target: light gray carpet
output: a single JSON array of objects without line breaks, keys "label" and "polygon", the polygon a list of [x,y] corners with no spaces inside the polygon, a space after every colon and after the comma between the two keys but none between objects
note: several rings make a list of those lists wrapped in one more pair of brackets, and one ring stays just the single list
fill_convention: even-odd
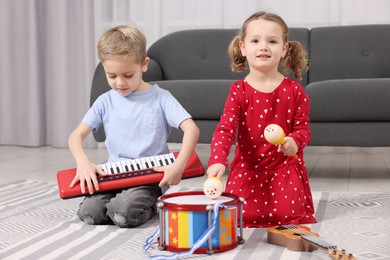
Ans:
[{"label": "light gray carpet", "polygon": [[[155,218],[144,225],[133,229],[122,229],[115,226],[89,226],[84,224],[77,219],[76,214],[81,198],[63,200],[58,197],[57,184],[30,180],[21,180],[16,182],[8,183],[0,186],[0,259],[148,259],[143,253],[143,247],[145,240],[157,230],[159,219]],[[321,238],[350,252],[358,259],[369,260],[390,259],[390,223],[388,219],[390,214],[390,193],[342,193],[314,192],[314,196],[317,224],[311,225],[311,230],[320,234]],[[210,256],[206,255],[194,255],[188,259],[236,259],[240,260],[249,259],[303,259],[332,259],[322,250],[317,250],[313,252],[292,252],[282,247],[268,244],[266,240],[266,229],[244,229],[244,238],[246,242],[235,249]],[[175,186],[170,192],[186,191],[190,188]],[[160,251],[153,246],[151,254],[171,253]]]}]

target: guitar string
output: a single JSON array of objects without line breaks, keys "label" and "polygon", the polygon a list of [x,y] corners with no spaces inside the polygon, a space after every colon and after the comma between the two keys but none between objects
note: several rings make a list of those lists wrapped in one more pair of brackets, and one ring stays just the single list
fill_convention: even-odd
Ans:
[{"label": "guitar string", "polygon": [[281,226],[284,227],[289,230],[297,230],[301,232],[302,233],[296,232],[295,233],[299,235],[303,238],[313,243],[326,249],[332,249],[337,248],[337,246],[330,243],[308,231],[295,225],[285,225]]},{"label": "guitar string", "polygon": [[[339,250],[337,246],[330,243],[326,241],[320,237],[313,235],[313,233],[306,230],[295,225],[285,225],[281,226],[291,231],[292,230],[296,230],[301,231],[301,233],[297,232],[294,232],[297,234],[307,241],[315,244],[324,248],[329,251],[329,250],[333,250],[333,254],[338,252],[343,254],[347,253],[343,250]],[[353,254],[348,254],[349,258],[348,259],[354,260],[355,258],[351,255]],[[324,243],[328,245],[324,245],[324,244]]]}]

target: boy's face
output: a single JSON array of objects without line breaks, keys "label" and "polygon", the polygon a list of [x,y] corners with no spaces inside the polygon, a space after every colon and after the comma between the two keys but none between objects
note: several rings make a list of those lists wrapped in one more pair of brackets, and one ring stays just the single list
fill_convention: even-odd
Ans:
[{"label": "boy's face", "polygon": [[106,75],[109,84],[111,88],[115,90],[123,96],[127,96],[135,91],[141,91],[143,86],[142,73],[147,71],[149,60],[147,57],[142,64],[135,61],[133,57],[129,57],[125,59],[120,58],[116,59],[106,60],[102,62]]}]

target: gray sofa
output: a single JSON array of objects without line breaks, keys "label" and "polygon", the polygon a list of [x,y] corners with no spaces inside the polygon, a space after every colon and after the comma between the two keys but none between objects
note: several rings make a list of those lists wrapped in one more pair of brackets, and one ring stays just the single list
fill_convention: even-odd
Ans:
[{"label": "gray sofa", "polygon": [[[289,40],[298,40],[308,51],[310,60],[310,68],[301,81],[311,100],[311,111],[310,116],[312,137],[310,146],[390,146],[390,49],[387,45],[390,41],[390,25],[362,25],[313,28],[290,28]],[[172,93],[192,115],[201,131],[199,143],[210,143],[213,132],[219,120],[230,85],[234,81],[244,77],[246,73],[234,73],[230,71],[227,48],[237,29],[205,29],[181,31],[170,34],[156,41],[148,50],[148,56],[152,59],[149,69],[144,76],[145,81],[155,82]],[[100,63],[94,77],[91,95],[91,103],[99,95],[109,88]],[[173,131],[169,142],[181,142],[180,131]],[[104,141],[104,132],[100,131],[94,135],[98,141]]]}]

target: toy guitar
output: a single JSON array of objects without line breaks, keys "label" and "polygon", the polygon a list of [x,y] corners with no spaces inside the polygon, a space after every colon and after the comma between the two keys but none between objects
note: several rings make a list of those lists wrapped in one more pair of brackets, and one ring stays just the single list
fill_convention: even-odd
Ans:
[{"label": "toy guitar", "polygon": [[345,252],[345,250],[339,250],[336,246],[331,244],[320,238],[318,234],[310,231],[310,228],[305,226],[287,225],[282,225],[268,228],[267,232],[268,238],[268,243],[279,245],[283,246],[292,251],[306,251],[311,252],[319,247],[326,250],[331,258],[335,260],[357,260],[353,255]]}]

